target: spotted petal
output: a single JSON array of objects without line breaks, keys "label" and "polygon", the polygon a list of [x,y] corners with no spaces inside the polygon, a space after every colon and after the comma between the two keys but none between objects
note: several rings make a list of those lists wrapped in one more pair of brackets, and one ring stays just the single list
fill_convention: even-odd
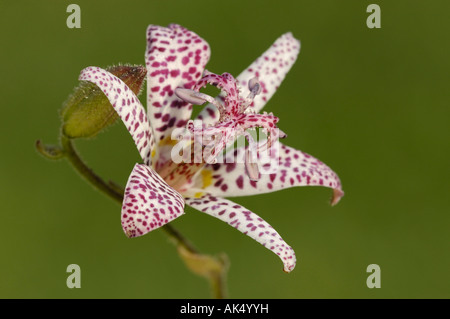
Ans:
[{"label": "spotted petal", "polygon": [[186,196],[195,195],[200,196],[205,193],[223,197],[244,196],[272,192],[290,187],[301,186],[319,186],[328,187],[333,189],[332,205],[336,204],[340,199],[344,195],[339,177],[326,165],[319,160],[303,152],[284,145],[280,143],[279,153],[279,161],[272,162],[270,169],[274,169],[270,174],[264,174],[264,172],[270,172],[267,167],[263,166],[260,170],[261,173],[259,181],[251,181],[245,172],[245,149],[241,147],[230,153],[225,161],[225,163],[206,165],[200,173],[195,176],[195,180],[189,192]]},{"label": "spotted petal", "polygon": [[135,237],[143,235],[166,224],[176,218],[184,214],[184,202],[183,198],[177,191],[172,188],[151,168],[145,165],[140,164],[136,164],[128,180],[125,191],[122,212],[122,226],[124,231],[128,237]]},{"label": "spotted petal", "polygon": [[88,67],[81,71],[79,80],[88,81],[97,85],[106,96],[127,128],[131,135],[144,162],[148,165],[151,159],[150,156],[154,141],[144,108],[137,97],[122,80],[107,71],[97,67]]},{"label": "spotted petal", "polygon": [[[250,92],[248,87],[248,83],[252,78],[257,77],[262,88],[260,94],[255,97],[252,105],[255,112],[259,112],[273,95],[280,85],[288,72],[295,62],[300,50],[300,42],[293,37],[292,33],[286,33],[277,39],[267,51],[257,59],[245,70],[236,78],[241,87],[241,97],[246,98]],[[207,125],[216,123],[219,118],[219,112],[215,106],[208,104],[198,116],[198,119],[202,119]]]},{"label": "spotted petal", "polygon": [[219,219],[227,223],[248,236],[252,238],[279,256],[283,263],[285,272],[289,272],[294,269],[296,262],[296,257],[294,251],[268,223],[258,216],[245,208],[237,204],[225,199],[207,195],[201,198],[186,198],[186,204],[196,209]]},{"label": "spotted petal", "polygon": [[167,28],[154,25],[150,25],[147,30],[147,49],[145,54],[147,71],[147,94],[148,102],[147,106],[148,116],[155,135],[155,141],[158,143],[166,138],[170,138],[171,132],[175,127],[183,127],[190,118],[192,111],[192,105],[180,100],[173,92],[178,87],[183,87],[189,89],[200,79],[210,55],[210,49],[208,43],[195,33],[173,23]]}]

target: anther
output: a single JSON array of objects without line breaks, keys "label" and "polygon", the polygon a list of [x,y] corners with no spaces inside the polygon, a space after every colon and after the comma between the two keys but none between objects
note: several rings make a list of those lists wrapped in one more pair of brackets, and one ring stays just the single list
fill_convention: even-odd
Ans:
[{"label": "anther", "polygon": [[175,94],[181,99],[186,102],[196,105],[200,105],[205,104],[206,100],[200,97],[196,96],[196,92],[192,90],[183,88],[176,88],[175,90]]},{"label": "anther", "polygon": [[181,99],[186,102],[196,105],[201,105],[205,103],[206,102],[208,102],[216,106],[218,110],[219,110],[221,114],[225,111],[224,107],[214,98],[206,94],[198,92],[193,90],[182,88],[176,88],[175,90],[175,94]]},{"label": "anther", "polygon": [[248,83],[248,87],[250,91],[253,96],[253,97],[259,94],[261,94],[260,93],[262,89],[257,77],[253,77],[255,78],[250,79]]}]

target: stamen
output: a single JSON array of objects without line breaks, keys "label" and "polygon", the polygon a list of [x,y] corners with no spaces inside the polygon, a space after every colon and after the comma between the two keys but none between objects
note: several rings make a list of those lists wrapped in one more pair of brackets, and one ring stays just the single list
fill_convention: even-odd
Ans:
[{"label": "stamen", "polygon": [[175,93],[178,97],[186,102],[196,105],[201,105],[207,102],[211,103],[216,106],[221,113],[225,111],[225,108],[221,105],[219,101],[208,95],[203,93],[197,92],[193,90],[182,88],[175,88]]},{"label": "stamen", "polygon": [[257,77],[253,77],[253,78],[249,80],[248,85],[250,92],[247,97],[245,102],[241,104],[241,112],[245,112],[246,111],[253,101],[254,97],[260,93],[262,89]]},{"label": "stamen", "polygon": [[192,90],[183,88],[176,88],[175,90],[175,94],[181,99],[186,102],[196,105],[200,105],[205,104],[206,100],[199,97],[194,94],[198,92],[196,92]]},{"label": "stamen", "polygon": [[[211,103],[218,109],[220,116],[215,124],[210,124],[197,129],[188,124],[187,128],[195,135],[200,133],[203,151],[204,160],[208,163],[214,163],[229,143],[233,141],[238,136],[244,135],[249,144],[245,154],[245,167],[246,173],[252,182],[260,180],[259,159],[259,155],[261,151],[269,151],[269,156],[277,138],[283,138],[287,136],[275,126],[279,119],[271,113],[255,114],[255,110],[248,107],[253,103],[253,99],[262,92],[262,86],[257,77],[249,78],[248,85],[249,93],[247,97],[242,97],[239,85],[234,77],[228,73],[217,75],[205,70],[204,75],[194,86],[192,90],[183,88],[177,88],[174,93],[181,99],[192,104],[201,105],[207,102]],[[263,133],[267,135],[267,141],[260,143],[256,143],[253,138],[246,130],[258,127],[262,128]],[[215,86],[221,90],[218,100],[206,94],[198,92],[201,88],[206,87],[207,84]],[[228,135],[228,130],[232,133]]]},{"label": "stamen", "polygon": [[246,149],[245,158],[245,167],[246,173],[251,181],[258,181],[260,178],[260,174],[257,161],[257,150],[256,143],[253,138],[248,132],[244,132],[244,136],[245,136],[249,144],[247,151]]},{"label": "stamen", "polygon": [[269,151],[269,155],[272,155],[272,147],[278,138],[283,138],[287,136],[286,134],[277,128],[273,129],[272,129],[267,132],[268,133],[266,141],[258,146],[257,149],[258,154],[264,152]]},{"label": "stamen", "polygon": [[258,165],[257,163],[252,163],[250,160],[251,155],[251,151],[247,149],[246,151],[245,158],[245,167],[246,173],[251,181],[258,181],[260,178],[260,174],[259,170]]}]

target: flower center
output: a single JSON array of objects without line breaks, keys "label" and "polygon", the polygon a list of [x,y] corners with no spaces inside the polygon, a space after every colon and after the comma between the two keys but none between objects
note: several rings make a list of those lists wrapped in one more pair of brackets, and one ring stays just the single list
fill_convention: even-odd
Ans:
[{"label": "flower center", "polygon": [[[259,172],[258,165],[256,164],[259,152],[269,150],[273,144],[273,138],[285,138],[285,134],[280,131],[276,125],[279,119],[270,113],[256,114],[251,106],[253,100],[261,91],[261,85],[257,78],[253,78],[248,81],[249,94],[245,97],[240,97],[240,92],[239,85],[234,77],[228,73],[223,73],[221,76],[205,70],[205,75],[195,84],[192,90],[183,88],[177,88],[174,93],[181,99],[189,103],[197,105],[201,105],[207,102],[211,103],[218,109],[220,116],[218,121],[215,125],[207,126],[203,125],[197,126],[188,123],[187,129],[196,136],[202,135],[203,153],[208,155],[205,159],[207,163],[214,163],[217,157],[230,143],[234,142],[236,138],[243,135],[247,140],[249,144],[246,150],[245,162],[246,172],[250,179],[255,181],[259,179]],[[267,137],[266,143],[257,143],[247,129],[262,128]],[[221,90],[221,93],[217,99],[198,91],[208,84],[215,86]]]},{"label": "flower center", "polygon": [[[252,113],[252,109],[249,107],[252,103],[255,96],[261,92],[261,86],[257,78],[253,78],[249,81],[248,86],[250,92],[247,97],[241,97],[240,94],[239,85],[234,77],[228,73],[223,73],[222,75],[218,75],[205,70],[205,75],[194,85],[193,90],[181,88],[177,88],[174,93],[181,99],[189,103],[197,105],[201,105],[208,102],[214,105],[220,113],[219,123],[235,119],[245,113]],[[206,94],[199,92],[200,89],[205,87],[208,84],[215,86],[221,90],[222,94],[216,99]]]}]

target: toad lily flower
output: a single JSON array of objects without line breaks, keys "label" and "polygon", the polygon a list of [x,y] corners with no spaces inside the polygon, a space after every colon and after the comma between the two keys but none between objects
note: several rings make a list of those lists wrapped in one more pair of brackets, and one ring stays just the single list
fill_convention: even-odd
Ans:
[{"label": "toad lily flower", "polygon": [[[272,137],[284,137],[275,127],[279,119],[270,114],[257,114],[275,92],[296,59],[301,45],[290,33],[283,35],[260,57],[235,79],[230,74],[216,75],[204,70],[210,55],[210,45],[196,34],[178,25],[163,27],[150,25],[147,30],[146,66],[147,70],[147,113],[132,91],[119,79],[110,73],[97,67],[88,67],[82,71],[79,79],[95,83],[105,94],[129,131],[143,160],[143,164],[136,164],[127,182],[122,209],[122,225],[127,237],[141,236],[164,225],[183,214],[185,204],[225,222],[257,241],[280,257],[284,265],[284,272],[291,272],[295,266],[296,260],[294,251],[268,223],[254,213],[224,197],[259,194],[296,186],[323,186],[333,189],[332,205],[336,204],[343,195],[341,184],[337,175],[326,165],[309,155],[281,144],[277,156],[278,170],[269,174],[260,174],[257,166],[246,160],[221,163],[208,162],[176,163],[171,159],[171,151],[176,142],[170,138],[175,129],[187,127],[191,125],[192,105],[210,102],[195,119],[203,121],[202,130],[206,131],[230,129],[237,135],[244,135],[250,144],[236,149],[232,154],[238,158],[246,158],[252,140],[245,130],[261,126],[270,136],[265,148],[273,149]],[[223,91],[216,100],[198,91],[207,84],[215,85]],[[211,157],[217,156],[232,140],[221,138]],[[257,142],[256,149],[264,148]]]}]

